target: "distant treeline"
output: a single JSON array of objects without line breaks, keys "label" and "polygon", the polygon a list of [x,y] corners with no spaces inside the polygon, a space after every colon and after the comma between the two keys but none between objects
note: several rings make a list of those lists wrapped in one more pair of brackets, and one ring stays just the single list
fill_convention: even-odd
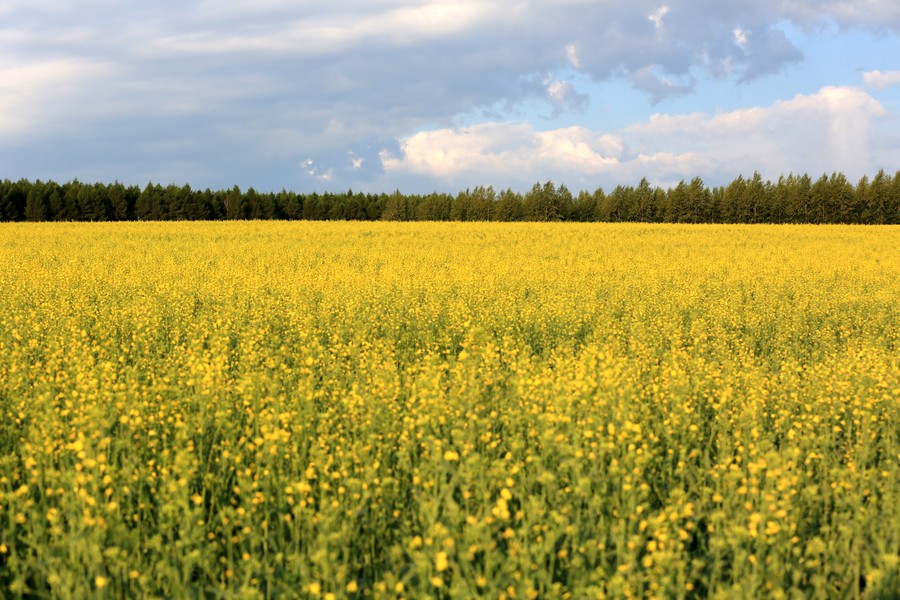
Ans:
[{"label": "distant treeline", "polygon": [[573,194],[563,185],[540,183],[524,194],[507,189],[498,193],[491,187],[478,187],[456,194],[366,194],[353,192],[300,194],[285,190],[275,193],[260,193],[251,188],[243,191],[237,186],[228,191],[195,190],[188,186],[148,184],[143,188],[134,185],[72,182],[0,181],[0,221],[224,220],[229,219],[463,221],[529,221],[721,223],[819,223],[900,224],[900,170],[893,177],[883,171],[852,184],[841,172],[814,179],[807,175],[789,175],[767,182],[757,173],[749,178],[739,177],[725,186],[709,187],[698,177],[667,189],[652,186],[645,178],[636,186],[618,186],[608,192],[601,189]]}]

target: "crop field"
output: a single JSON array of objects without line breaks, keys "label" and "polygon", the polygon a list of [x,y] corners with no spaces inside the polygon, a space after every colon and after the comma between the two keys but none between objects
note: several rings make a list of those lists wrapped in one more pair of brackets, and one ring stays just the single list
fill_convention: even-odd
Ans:
[{"label": "crop field", "polygon": [[8,224],[0,226],[0,597],[470,598],[895,597],[900,587],[900,227],[236,222],[232,223]]}]

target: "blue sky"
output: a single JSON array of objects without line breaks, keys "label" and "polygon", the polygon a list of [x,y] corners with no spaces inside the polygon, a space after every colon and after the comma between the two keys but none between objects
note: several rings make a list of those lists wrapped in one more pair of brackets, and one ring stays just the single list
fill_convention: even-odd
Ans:
[{"label": "blue sky", "polygon": [[522,190],[548,178],[576,190],[635,183],[644,177],[664,187],[697,176],[714,185],[757,171],[772,179],[789,172],[844,172],[852,178],[900,168],[900,3],[895,0],[562,0],[525,2],[520,0],[345,0],[341,2],[201,0],[162,1],[102,0],[0,0],[0,178],[173,183],[212,188],[251,187],[262,190],[454,191],[483,184]]}]

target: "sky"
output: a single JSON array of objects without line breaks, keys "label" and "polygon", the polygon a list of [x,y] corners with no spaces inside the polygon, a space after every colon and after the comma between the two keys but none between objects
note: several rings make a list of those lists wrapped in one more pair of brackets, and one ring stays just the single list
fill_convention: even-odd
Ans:
[{"label": "sky", "polygon": [[900,170],[900,0],[339,0],[330,2],[295,0],[0,0],[0,178],[174,184],[216,189],[253,187],[259,191],[454,192],[484,184],[522,191],[548,179],[576,191],[636,184],[643,177],[664,188],[698,176],[711,186],[756,172],[773,181],[783,174],[843,172],[852,179]]}]

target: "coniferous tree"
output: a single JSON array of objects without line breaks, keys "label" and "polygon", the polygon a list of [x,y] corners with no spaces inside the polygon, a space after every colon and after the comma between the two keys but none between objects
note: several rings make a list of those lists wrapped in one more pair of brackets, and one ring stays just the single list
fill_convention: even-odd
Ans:
[{"label": "coniferous tree", "polygon": [[753,176],[748,183],[744,200],[745,204],[745,219],[739,222],[754,223],[760,223],[764,222],[767,209],[769,203],[768,198],[769,191],[759,172],[754,172]]},{"label": "coniferous tree", "polygon": [[554,199],[558,214],[559,214],[559,220],[569,221],[571,219],[575,201],[572,194],[565,184],[560,184],[556,191]]},{"label": "coniferous tree", "polygon": [[639,222],[650,222],[654,220],[654,191],[651,187],[650,183],[645,176],[640,181],[638,185],[634,190],[632,196],[632,207],[629,215],[630,219]]},{"label": "coniferous tree", "polygon": [[599,199],[597,205],[597,220],[604,222],[619,222],[626,219],[626,215],[634,189],[622,185],[618,185],[608,194]]},{"label": "coniferous tree", "polygon": [[822,224],[830,222],[834,215],[834,209],[829,198],[829,180],[827,174],[824,174],[814,182],[811,188],[811,197],[813,201],[811,213],[811,218],[809,222],[813,223]]},{"label": "coniferous tree", "polygon": [[426,196],[417,206],[414,215],[416,220],[429,221],[449,221],[451,215],[453,199],[448,195],[435,192]]},{"label": "coniferous tree", "polygon": [[830,222],[847,224],[857,222],[857,215],[856,196],[854,187],[849,181],[844,174],[835,172],[831,176],[828,181],[828,200],[832,209],[831,214]]},{"label": "coniferous tree", "polygon": [[59,220],[72,221],[81,220],[81,215],[79,209],[78,198],[82,185],[80,181],[76,178],[65,187],[63,195],[63,207],[61,213],[62,218]]},{"label": "coniferous tree", "polygon": [[12,185],[11,181],[7,179],[0,180],[0,221],[13,220],[7,216],[6,213],[7,195]]},{"label": "coniferous tree", "polygon": [[237,220],[246,218],[246,206],[243,195],[239,187],[235,185],[230,192],[227,193],[224,200],[225,215],[226,219],[233,220]]},{"label": "coniferous tree", "polygon": [[243,194],[243,201],[244,207],[243,212],[244,218],[255,220],[262,219],[259,195],[253,187],[251,187]]},{"label": "coniferous tree", "polygon": [[61,193],[61,188],[57,182],[49,182],[46,187],[46,194],[48,210],[48,219],[56,220],[60,220],[60,216],[63,210],[63,205],[64,205]]},{"label": "coniferous tree", "polygon": [[774,223],[783,223],[789,221],[793,211],[792,207],[794,203],[793,199],[796,189],[792,174],[787,177],[783,175],[779,177],[778,181],[773,185],[771,203],[768,220],[765,222]]},{"label": "coniferous tree", "polygon": [[163,192],[160,186],[148,182],[148,183],[135,201],[135,218],[142,221],[161,220],[160,210],[160,199],[158,198]]},{"label": "coniferous tree", "polygon": [[664,217],[664,222],[672,222],[676,223],[683,222],[690,210],[689,206],[690,200],[689,185],[683,178],[675,187],[668,190],[667,199],[666,213]]},{"label": "coniferous tree", "polygon": [[117,181],[108,187],[107,191],[111,220],[124,221],[129,218],[129,209],[125,186]]},{"label": "coniferous tree", "polygon": [[496,200],[496,195],[492,186],[485,187],[483,186],[477,186],[472,192],[469,198],[468,220],[473,221],[489,221],[494,220]]},{"label": "coniferous tree", "polygon": [[722,214],[722,207],[725,190],[724,186],[716,186],[710,191],[711,211],[710,223],[723,223]]},{"label": "coniferous tree", "polygon": [[572,213],[572,220],[578,222],[589,222],[594,220],[597,206],[596,196],[583,189],[577,196]]},{"label": "coniferous tree", "polygon": [[797,178],[796,183],[796,192],[792,199],[792,222],[808,223],[811,222],[813,209],[812,194],[812,179],[807,173]]},{"label": "coniferous tree", "polygon": [[509,188],[500,193],[495,213],[496,220],[506,222],[522,221],[524,218],[524,206],[522,196]]},{"label": "coniferous tree", "polygon": [[302,214],[304,220],[321,220],[322,217],[320,207],[319,196],[315,191],[313,193],[305,197],[303,204],[303,210]]},{"label": "coniferous tree", "polygon": [[568,211],[566,202],[571,200],[571,195],[565,188],[561,194],[552,181],[547,181],[543,185],[536,183],[524,198],[525,219],[532,221],[559,221],[564,219]]},{"label": "coniferous tree", "polygon": [[706,186],[700,177],[695,177],[691,181],[687,189],[687,197],[685,211],[682,216],[681,222],[694,223],[711,222],[712,218],[712,197],[710,191]]},{"label": "coniferous tree", "polygon": [[743,216],[742,204],[745,200],[746,195],[747,181],[741,176],[739,176],[730,182],[724,189],[720,206],[720,218],[723,223],[738,223]]},{"label": "coniferous tree", "polygon": [[861,215],[860,219],[862,223],[873,224],[884,224],[887,220],[886,202],[888,198],[890,186],[890,179],[886,174],[883,168],[874,177],[865,190],[857,190],[861,207]]},{"label": "coniferous tree", "polygon": [[900,171],[897,171],[891,181],[887,194],[885,205],[885,209],[886,217],[885,222],[888,224],[900,224]]},{"label": "coniferous tree", "polygon": [[40,181],[36,181],[31,187],[27,195],[24,211],[24,217],[26,221],[39,222],[47,219],[49,209],[44,191],[45,186]]},{"label": "coniferous tree", "polygon": [[[451,206],[450,219],[452,221],[468,221],[469,219],[471,208],[471,191],[467,189],[458,193]],[[385,210],[388,211],[391,204],[387,204]]]},{"label": "coniferous tree", "polygon": [[399,190],[395,190],[387,199],[381,216],[382,220],[391,221],[406,221],[410,220],[411,216],[407,199],[401,194]]},{"label": "coniferous tree", "polygon": [[605,206],[607,195],[601,187],[598,187],[592,194],[595,204],[595,209],[594,214],[591,220],[595,222],[603,222],[607,220],[604,217],[606,213]]},{"label": "coniferous tree", "polygon": [[283,189],[278,196],[278,202],[282,214],[285,219],[292,220],[300,219],[302,216],[302,205],[299,197],[296,193],[287,191]]},{"label": "coniferous tree", "polygon": [[260,194],[258,200],[258,214],[260,219],[269,220],[279,218],[279,212],[277,207],[275,194],[270,193],[266,193],[264,194]]}]

